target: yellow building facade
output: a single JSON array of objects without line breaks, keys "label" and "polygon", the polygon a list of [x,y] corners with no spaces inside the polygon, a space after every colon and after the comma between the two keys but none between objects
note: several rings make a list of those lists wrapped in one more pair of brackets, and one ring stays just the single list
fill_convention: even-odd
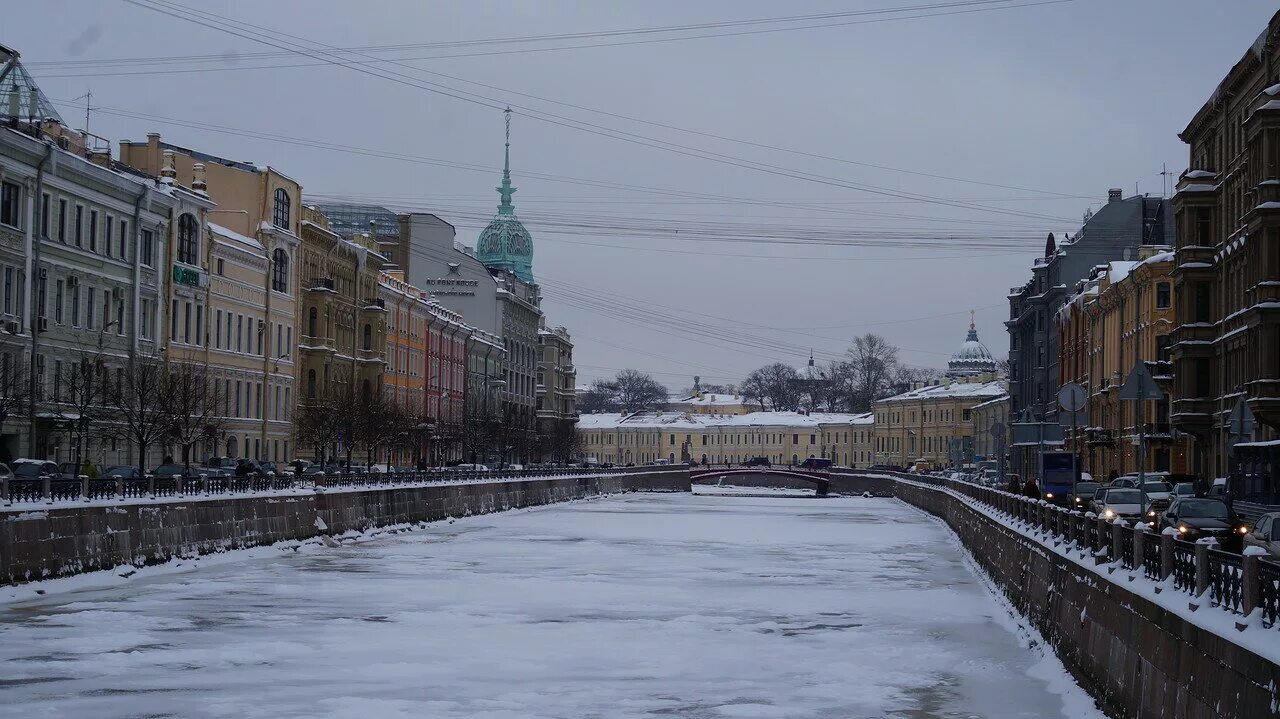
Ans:
[{"label": "yellow building facade", "polygon": [[190,232],[179,226],[173,260],[176,274],[204,273],[208,286],[203,305],[188,301],[180,287],[170,299],[169,341],[192,348],[203,346],[210,379],[221,383],[225,412],[208,454],[282,462],[292,459],[292,412],[296,396],[295,388],[297,264],[302,186],[273,168],[225,159],[161,141],[159,134],[149,134],[145,142],[120,142],[120,162],[152,175],[190,186],[217,205],[207,211],[207,236],[200,227]]},{"label": "yellow building facade", "polygon": [[931,467],[938,468],[951,465],[954,453],[966,461],[971,461],[973,455],[974,429],[972,419],[972,407],[1006,394],[1006,383],[990,375],[979,375],[972,381],[941,380],[874,402],[874,463],[904,467],[922,461]]},{"label": "yellow building facade", "polygon": [[853,459],[857,437],[866,432],[865,415],[827,413],[757,412],[740,415],[709,415],[667,411],[629,414],[587,414],[579,417],[579,431],[582,436],[582,457],[603,463],[624,464],[642,464],[658,460],[715,464],[740,464],[756,457],[766,457],[775,465],[799,464],[808,458],[831,458],[835,463],[847,466]]}]

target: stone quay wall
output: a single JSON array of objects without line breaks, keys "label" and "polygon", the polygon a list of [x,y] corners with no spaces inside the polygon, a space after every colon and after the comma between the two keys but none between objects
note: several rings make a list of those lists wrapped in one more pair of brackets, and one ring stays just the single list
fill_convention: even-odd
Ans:
[{"label": "stone quay wall", "polygon": [[427,522],[560,502],[606,494],[637,491],[691,491],[688,471],[669,467],[573,477],[492,479],[465,483],[331,489],[324,490],[108,503],[96,502],[81,506],[65,502],[46,507],[8,508],[0,512],[0,584],[13,584],[129,565],[157,564],[173,559],[405,523]]},{"label": "stone quay wall", "polygon": [[[1240,646],[1227,636],[1203,628],[1125,587],[1125,573],[1101,574],[1077,564],[943,489],[911,482],[909,476],[887,477],[885,472],[864,472],[861,480],[849,477],[850,486],[892,486],[891,495],[944,520],[1011,603],[1046,639],[1066,667],[1111,716],[1141,719],[1232,719],[1280,717],[1280,665]],[[1208,596],[1200,598],[1198,612],[1223,612],[1209,605]],[[1280,647],[1280,630],[1251,626],[1248,632],[1275,632],[1275,642]]]}]

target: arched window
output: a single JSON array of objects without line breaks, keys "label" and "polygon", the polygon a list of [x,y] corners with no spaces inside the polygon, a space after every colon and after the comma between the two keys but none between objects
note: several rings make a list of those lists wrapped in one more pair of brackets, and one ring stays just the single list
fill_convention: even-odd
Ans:
[{"label": "arched window", "polygon": [[365,323],[363,330],[363,349],[366,351],[371,351],[372,347],[372,329],[371,324]]},{"label": "arched window", "polygon": [[309,369],[307,376],[307,397],[314,400],[316,396],[316,373],[314,369]]},{"label": "arched window", "polygon": [[316,307],[310,307],[308,314],[308,331],[307,333],[309,337],[317,337],[318,311]]},{"label": "arched window", "polygon": [[284,249],[278,248],[273,251],[273,266],[272,289],[279,292],[288,292],[289,257],[287,253]]},{"label": "arched window", "polygon": [[291,201],[288,192],[283,188],[276,188],[274,195],[274,207],[273,224],[278,227],[286,229],[290,228],[290,219]]},{"label": "arched window", "polygon": [[198,230],[197,223],[193,215],[187,213],[180,216],[178,223],[178,261],[190,265],[196,265],[198,261]]}]

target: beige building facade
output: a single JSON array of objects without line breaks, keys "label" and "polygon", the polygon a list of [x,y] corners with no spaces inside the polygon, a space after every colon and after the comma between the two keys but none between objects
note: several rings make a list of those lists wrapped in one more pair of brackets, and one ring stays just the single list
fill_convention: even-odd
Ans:
[{"label": "beige building facade", "polygon": [[294,359],[298,315],[295,301],[298,285],[297,257],[301,219],[301,185],[272,168],[221,158],[161,141],[159,134],[149,134],[145,142],[120,142],[120,161],[155,176],[170,177],[206,194],[218,207],[209,210],[207,246],[180,230],[174,258],[177,266],[199,267],[204,259],[209,284],[206,303],[198,314],[193,302],[189,323],[185,301],[170,318],[170,334],[178,333],[184,344],[206,342],[209,378],[222,382],[225,411],[212,454],[280,462],[292,460],[292,410],[296,396]]},{"label": "beige building facade", "polygon": [[1006,383],[990,375],[981,375],[970,381],[943,380],[928,384],[874,403],[875,463],[904,467],[919,462],[938,468],[951,465],[954,451],[971,462],[974,452],[974,429],[971,410],[974,406],[1006,394]]}]

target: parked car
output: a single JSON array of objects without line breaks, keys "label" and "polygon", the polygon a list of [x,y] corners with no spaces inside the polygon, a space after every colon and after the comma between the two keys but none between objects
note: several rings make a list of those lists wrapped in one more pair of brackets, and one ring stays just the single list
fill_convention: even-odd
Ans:
[{"label": "parked car", "polygon": [[15,478],[20,479],[42,479],[46,477],[53,479],[59,479],[63,478],[56,463],[51,461],[21,458],[14,460],[11,464],[11,469]]},{"label": "parked car", "polygon": [[1280,511],[1262,515],[1253,530],[1243,536],[1243,542],[1245,546],[1257,546],[1267,551],[1272,558],[1280,558]]},{"label": "parked car", "polygon": [[488,471],[491,469],[487,466],[482,464],[465,463],[456,465],[455,469],[462,471]]},{"label": "parked car", "polygon": [[[180,464],[164,464],[155,468],[151,473],[156,479],[173,478],[187,476],[187,471],[185,466]],[[194,470],[190,476],[196,476]]]},{"label": "parked car", "polygon": [[1206,537],[1214,537],[1227,549],[1237,549],[1242,546],[1244,537],[1249,531],[1249,527],[1241,518],[1234,514],[1223,500],[1211,498],[1190,498],[1180,497],[1174,501],[1162,515],[1161,526],[1174,528],[1178,533],[1179,538],[1190,541]]},{"label": "parked car", "polygon": [[225,469],[233,473],[239,460],[235,458],[214,456],[205,460],[204,465],[205,467]]},{"label": "parked car", "polygon": [[767,468],[771,466],[771,462],[767,456],[757,456],[750,458],[744,462],[744,466],[750,467],[754,467],[758,466]]},{"label": "parked car", "polygon": [[78,477],[80,473],[80,466],[74,462],[62,462],[57,465],[58,473],[64,478],[70,479]]},{"label": "parked car", "polygon": [[1148,503],[1147,513],[1148,519],[1154,519],[1159,513],[1164,511],[1170,504],[1173,498],[1173,488],[1169,483],[1161,481],[1148,481],[1143,484],[1143,490],[1145,491]]},{"label": "parked car", "polygon": [[1088,509],[1091,501],[1098,490],[1102,488],[1101,484],[1091,481],[1080,481],[1076,483],[1072,496],[1071,507],[1077,509]]},{"label": "parked car", "polygon": [[1101,497],[1095,496],[1094,502],[1096,507],[1095,512],[1104,519],[1137,519],[1142,515],[1144,510],[1141,493],[1138,489],[1127,487],[1113,487],[1100,489]]},{"label": "parked car", "polygon": [[144,477],[135,466],[120,465],[109,467],[103,475],[104,478],[119,479],[140,479]]},{"label": "parked car", "polygon": [[833,460],[824,458],[809,457],[802,462],[800,467],[804,469],[821,471],[829,469],[833,465]]}]

